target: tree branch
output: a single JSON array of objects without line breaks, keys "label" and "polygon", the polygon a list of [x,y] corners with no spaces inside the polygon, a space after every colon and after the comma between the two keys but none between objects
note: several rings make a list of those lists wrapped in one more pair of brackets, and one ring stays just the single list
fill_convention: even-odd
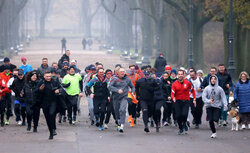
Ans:
[{"label": "tree branch", "polygon": [[181,13],[181,14],[188,23],[188,19],[187,12],[183,9],[175,2],[171,0],[164,0],[164,2],[165,2],[176,9],[177,11]]},{"label": "tree branch", "polygon": [[113,11],[109,10],[105,3],[105,0],[101,0],[101,4],[104,9],[114,18],[118,21],[122,23],[126,23],[124,21],[115,15]]}]

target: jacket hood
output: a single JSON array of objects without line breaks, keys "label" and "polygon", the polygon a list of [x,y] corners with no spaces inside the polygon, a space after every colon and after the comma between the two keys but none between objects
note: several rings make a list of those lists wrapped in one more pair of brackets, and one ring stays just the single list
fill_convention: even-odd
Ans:
[{"label": "jacket hood", "polygon": [[216,81],[215,86],[212,87],[218,87],[218,77],[215,75],[211,75],[209,78],[209,86],[213,86],[211,84],[211,77],[215,77],[216,79]]}]

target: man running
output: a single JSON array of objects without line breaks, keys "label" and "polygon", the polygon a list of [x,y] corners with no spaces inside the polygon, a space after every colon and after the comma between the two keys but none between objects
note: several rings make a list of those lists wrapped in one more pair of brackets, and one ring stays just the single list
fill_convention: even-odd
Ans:
[{"label": "man running", "polygon": [[114,77],[114,81],[111,82],[109,88],[113,95],[114,104],[113,102],[115,112],[116,120],[118,120],[118,125],[117,130],[122,133],[124,132],[124,125],[126,116],[127,98],[129,90],[129,86],[131,88],[131,92],[133,93],[135,92],[135,88],[131,81],[130,80],[125,74],[125,70],[124,68],[120,68],[117,77]]},{"label": "man running", "polygon": [[172,86],[171,98],[172,98],[175,105],[176,116],[179,127],[179,131],[178,133],[179,135],[183,134],[184,130],[182,129],[185,128],[185,132],[187,135],[188,131],[187,120],[189,108],[189,103],[190,99],[189,94],[190,89],[193,95],[193,102],[195,107],[196,105],[196,97],[195,92],[191,83],[186,79],[184,79],[184,72],[183,70],[179,70],[178,73],[178,80],[173,83]]}]

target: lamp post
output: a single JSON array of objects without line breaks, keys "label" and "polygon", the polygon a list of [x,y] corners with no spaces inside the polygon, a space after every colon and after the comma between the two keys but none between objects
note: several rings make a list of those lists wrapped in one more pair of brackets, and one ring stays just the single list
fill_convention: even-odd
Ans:
[{"label": "lamp post", "polygon": [[228,67],[229,74],[231,75],[233,82],[235,78],[234,79],[235,71],[234,59],[233,48],[233,42],[234,38],[233,33],[233,0],[230,0],[230,10],[229,19],[230,17],[229,26],[229,31],[230,29],[229,34],[229,52]]},{"label": "lamp post", "polygon": [[159,55],[161,51],[160,35],[161,29],[161,0],[157,0],[158,11],[157,20],[157,55]]},{"label": "lamp post", "polygon": [[189,68],[193,66],[193,43],[192,45],[193,41],[193,0],[189,0],[189,37],[188,41],[189,45],[188,48],[188,66]]}]

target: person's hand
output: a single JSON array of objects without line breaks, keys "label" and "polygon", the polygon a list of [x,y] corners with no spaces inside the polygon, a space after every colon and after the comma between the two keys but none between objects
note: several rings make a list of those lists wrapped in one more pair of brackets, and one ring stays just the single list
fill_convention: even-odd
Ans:
[{"label": "person's hand", "polygon": [[214,101],[212,98],[210,101],[210,103],[211,105]]},{"label": "person's hand", "polygon": [[176,102],[176,98],[174,96],[173,100],[174,104]]},{"label": "person's hand", "polygon": [[122,88],[121,90],[120,88],[118,91],[119,94],[122,94],[123,92]]},{"label": "person's hand", "polygon": [[59,92],[58,88],[56,91],[55,89],[55,94],[58,94]]},{"label": "person's hand", "polygon": [[0,88],[0,93],[2,93],[3,92]]},{"label": "person's hand", "polygon": [[40,90],[43,90],[45,88],[45,84],[43,84],[40,86]]},{"label": "person's hand", "polygon": [[171,100],[171,97],[168,97],[168,100]]},{"label": "person's hand", "polygon": [[90,94],[90,97],[93,99],[94,98],[94,94]]},{"label": "person's hand", "polygon": [[169,84],[171,84],[171,82],[169,81],[166,82]]},{"label": "person's hand", "polygon": [[202,89],[201,88],[197,88],[198,93],[199,92],[202,92]]},{"label": "person's hand", "polygon": [[80,93],[79,96],[82,97],[83,97],[83,93]]},{"label": "person's hand", "polygon": [[22,90],[20,93],[20,97],[23,97],[24,93]]},{"label": "person's hand", "polygon": [[228,88],[231,86],[228,84],[225,86]]},{"label": "person's hand", "polygon": [[111,99],[109,98],[111,97],[108,97],[108,101],[109,103]]},{"label": "person's hand", "polygon": [[196,99],[193,99],[193,102],[195,108],[196,106]]}]

